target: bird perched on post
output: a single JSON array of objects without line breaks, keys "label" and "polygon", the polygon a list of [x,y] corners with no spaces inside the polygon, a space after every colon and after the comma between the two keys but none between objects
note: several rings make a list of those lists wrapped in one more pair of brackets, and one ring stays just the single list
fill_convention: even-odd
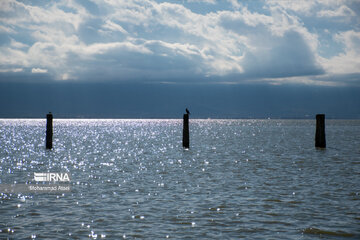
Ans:
[{"label": "bird perched on post", "polygon": [[190,115],[190,113],[188,109],[186,107],[186,113]]}]

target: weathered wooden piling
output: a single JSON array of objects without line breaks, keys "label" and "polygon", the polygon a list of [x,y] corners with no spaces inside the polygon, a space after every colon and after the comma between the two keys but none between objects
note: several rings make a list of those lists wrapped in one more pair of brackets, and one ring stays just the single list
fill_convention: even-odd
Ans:
[{"label": "weathered wooden piling", "polygon": [[315,143],[315,147],[320,148],[326,148],[325,128],[325,114],[317,114],[316,117],[316,128]]},{"label": "weathered wooden piling", "polygon": [[185,148],[189,148],[190,139],[189,138],[189,115],[188,113],[183,115],[183,141],[182,141],[184,149]]},{"label": "weathered wooden piling", "polygon": [[47,119],[46,137],[46,149],[52,149],[52,145],[53,129],[53,116],[51,112],[48,112],[50,113],[46,115]]}]

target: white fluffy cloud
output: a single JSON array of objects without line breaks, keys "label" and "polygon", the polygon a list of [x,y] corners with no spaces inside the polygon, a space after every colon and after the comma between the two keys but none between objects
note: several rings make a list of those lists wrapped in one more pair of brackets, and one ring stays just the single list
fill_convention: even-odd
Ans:
[{"label": "white fluffy cloud", "polygon": [[106,20],[105,25],[104,23],[103,28],[108,30],[111,31],[118,31],[124,34],[128,34],[128,32],[122,27],[118,24],[115,23],[110,20]]},{"label": "white fluffy cloud", "polygon": [[[13,0],[5,0],[0,2],[0,32],[7,40],[0,43],[0,72],[4,73],[11,69],[20,69],[33,73],[47,73],[55,79],[88,79],[92,78],[111,79],[179,79],[184,78],[213,79],[231,81],[281,79],[280,83],[287,81],[299,82],[299,77],[308,82],[316,81],[315,76],[333,74],[359,73],[358,33],[348,24],[356,21],[359,17],[357,12],[350,7],[359,4],[353,1],[277,1],[253,2],[201,0],[186,1],[185,3],[208,6],[212,9],[201,13],[180,2],[171,2],[150,0],[106,1],[94,0],[90,2],[60,1],[41,4],[36,1],[20,2]],[[330,57],[321,56],[319,49],[323,46],[324,36],[320,35],[322,21],[333,18],[337,20],[346,19],[346,24],[339,25],[340,29],[326,29],[328,35],[333,35],[332,41],[334,46],[342,45],[343,49],[336,49],[337,55]],[[308,18],[318,24],[311,27]]]},{"label": "white fluffy cloud", "polygon": [[342,6],[334,10],[325,10],[319,11],[317,15],[320,17],[347,17],[356,16],[355,12],[348,7],[344,5],[342,5]]},{"label": "white fluffy cloud", "polygon": [[352,30],[344,32],[335,35],[335,40],[344,45],[344,51],[337,55],[333,57],[328,59],[322,57],[322,64],[326,69],[328,73],[337,74],[352,74],[360,72],[360,32],[356,32]]},{"label": "white fluffy cloud", "polygon": [[31,72],[34,73],[47,73],[48,72],[47,69],[36,68],[32,68]]}]

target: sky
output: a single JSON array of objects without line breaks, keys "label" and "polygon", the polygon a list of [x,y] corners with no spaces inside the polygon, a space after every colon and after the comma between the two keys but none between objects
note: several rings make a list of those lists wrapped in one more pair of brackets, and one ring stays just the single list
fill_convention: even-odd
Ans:
[{"label": "sky", "polygon": [[[302,117],[311,116],[317,111],[329,112],[335,118],[347,117],[360,119],[360,0],[301,0],[297,1],[283,0],[174,0],[170,1],[148,0],[34,1],[0,0],[0,100],[0,117],[21,117],[36,116],[46,109],[58,109],[61,116],[87,116],[96,117],[97,113],[104,117],[167,117],[167,109],[194,108],[200,113],[197,117]],[[87,101],[79,101],[79,95],[73,94],[74,88],[83,93],[83,99],[90,99],[92,106],[102,106],[100,110],[92,110]],[[23,106],[43,101],[48,102],[32,112]],[[79,115],[66,104],[67,101],[76,102]],[[116,109],[118,104],[130,108],[127,113]],[[157,112],[143,104],[144,101],[152,106],[161,106]],[[126,97],[113,93],[114,89],[131,95]],[[319,105],[313,103],[322,99],[328,99]],[[50,95],[46,98],[40,95],[44,92]],[[239,108],[245,100],[247,107]],[[107,100],[112,93],[114,101]],[[203,97],[198,104],[199,95]],[[166,106],[173,103],[174,108]],[[102,95],[96,90],[102,89]],[[246,93],[253,93],[245,98]]]}]

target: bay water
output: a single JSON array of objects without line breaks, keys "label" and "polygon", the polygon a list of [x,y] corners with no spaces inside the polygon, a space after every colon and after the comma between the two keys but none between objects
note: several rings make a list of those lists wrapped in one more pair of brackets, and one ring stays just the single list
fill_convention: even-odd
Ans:
[{"label": "bay water", "polygon": [[190,149],[182,149],[182,120],[172,119],[54,119],[53,150],[45,150],[45,119],[0,119],[0,185],[34,183],[34,173],[68,173],[70,177],[71,192],[62,193],[0,192],[0,239],[203,239],[360,239],[360,120],[326,120],[327,149],[314,148],[315,120],[210,120],[190,119]]}]

